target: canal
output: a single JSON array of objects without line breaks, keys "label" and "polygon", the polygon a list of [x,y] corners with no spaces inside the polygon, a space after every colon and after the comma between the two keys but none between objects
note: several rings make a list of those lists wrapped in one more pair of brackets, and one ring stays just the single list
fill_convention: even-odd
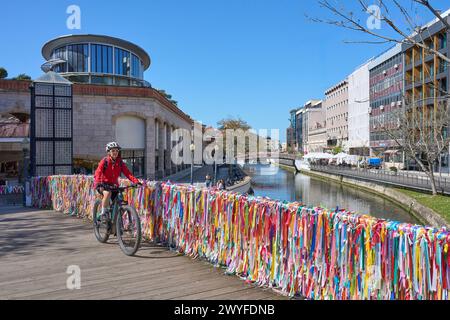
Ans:
[{"label": "canal", "polygon": [[299,173],[296,174],[292,172],[273,165],[259,165],[246,165],[244,168],[245,172],[252,177],[252,188],[256,196],[263,196],[278,200],[293,201],[299,201],[304,203],[308,206],[318,206],[330,209],[335,209],[336,207],[357,213],[370,215],[375,217],[416,224],[420,222],[401,207],[390,201],[362,190],[315,178]]}]

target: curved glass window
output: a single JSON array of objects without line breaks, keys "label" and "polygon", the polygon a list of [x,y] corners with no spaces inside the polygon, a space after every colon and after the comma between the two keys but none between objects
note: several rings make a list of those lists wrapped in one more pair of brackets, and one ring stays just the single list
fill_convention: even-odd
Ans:
[{"label": "curved glass window", "polygon": [[132,54],[131,61],[131,76],[135,78],[139,78],[142,79],[143,77],[143,71],[142,64],[140,60],[136,55]]},{"label": "curved glass window", "polygon": [[113,50],[111,46],[91,44],[91,72],[96,73],[106,73],[113,74]]},{"label": "curved glass window", "polygon": [[[53,59],[62,59],[67,62],[59,64],[54,67],[54,71],[58,73],[75,73],[71,76],[74,82],[86,82],[90,83],[126,86],[141,86],[145,85],[143,80],[145,67],[141,59],[135,54],[130,51],[116,47],[112,45],[92,43],[86,44],[72,44],[53,50],[51,57]],[[93,75],[76,75],[76,73],[90,73]],[[104,75],[111,75],[103,80]]]},{"label": "curved glass window", "polygon": [[86,44],[81,44],[77,45],[71,45],[67,46],[67,54],[68,68],[68,72],[88,72],[88,60],[89,54],[88,50],[89,46]]},{"label": "curved glass window", "polygon": [[[66,54],[66,47],[61,47],[63,48],[59,48],[53,51],[52,58],[53,59],[62,59],[66,61],[67,61]],[[67,67],[67,63],[63,63],[56,66],[55,65],[54,71],[58,73],[66,72]]]},{"label": "curved glass window", "polygon": [[116,48],[115,49],[115,74],[120,75],[129,76],[130,74],[130,54],[129,52],[122,49]]}]

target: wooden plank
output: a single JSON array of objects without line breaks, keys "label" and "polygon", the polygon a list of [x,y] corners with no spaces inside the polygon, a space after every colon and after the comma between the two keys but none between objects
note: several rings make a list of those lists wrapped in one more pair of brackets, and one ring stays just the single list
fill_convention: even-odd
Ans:
[{"label": "wooden plank", "polygon": [[[0,299],[204,299],[214,297],[223,297],[235,299],[253,299],[280,298],[275,293],[248,285],[237,277],[224,274],[224,269],[215,267],[203,260],[198,260],[178,254],[163,247],[145,243],[138,253],[138,257],[127,257],[120,250],[116,241],[106,244],[96,242],[91,225],[82,220],[51,211],[24,210],[19,212],[15,209],[0,215]],[[65,287],[68,276],[66,272],[68,265],[79,265],[81,270],[81,290],[69,290]]]}]

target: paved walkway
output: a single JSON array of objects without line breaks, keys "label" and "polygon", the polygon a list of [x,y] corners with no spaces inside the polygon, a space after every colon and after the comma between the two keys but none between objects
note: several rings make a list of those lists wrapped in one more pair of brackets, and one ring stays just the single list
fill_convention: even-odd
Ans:
[{"label": "paved walkway", "polygon": [[[328,165],[311,165],[311,170],[354,178],[400,187],[404,187],[421,191],[431,191],[431,183],[429,178],[424,173],[414,172],[406,172],[400,171],[396,173],[386,170],[355,168],[343,167]],[[439,176],[435,174],[435,178],[437,191],[445,194],[450,195],[450,179],[446,177],[439,178]]]},{"label": "paved walkway", "polygon": [[[0,207],[0,299],[194,299],[235,299],[239,300],[254,299],[287,299],[269,289],[262,289],[246,283],[235,276],[226,276],[223,269],[215,268],[208,263],[190,258],[148,243],[143,244],[136,257],[128,257],[123,254],[114,239],[105,245],[96,241],[90,224],[80,219],[71,217],[52,211],[39,211],[17,207]],[[65,286],[69,275],[65,272],[70,265],[78,265],[81,270],[81,290],[70,290]]]}]

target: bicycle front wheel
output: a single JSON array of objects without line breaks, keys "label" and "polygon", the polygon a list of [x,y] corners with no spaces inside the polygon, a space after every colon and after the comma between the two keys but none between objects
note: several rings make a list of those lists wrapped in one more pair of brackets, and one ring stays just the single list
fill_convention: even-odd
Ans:
[{"label": "bicycle front wheel", "polygon": [[141,239],[141,226],[140,219],[134,207],[128,206],[122,206],[119,210],[117,218],[116,229],[119,244],[121,249],[126,255],[131,256],[135,254],[140,247]]},{"label": "bicycle front wheel", "polygon": [[101,210],[102,206],[100,200],[97,200],[94,205],[93,212],[92,214],[94,231],[95,236],[99,242],[104,243],[108,241],[110,235],[108,223],[100,220]]}]

